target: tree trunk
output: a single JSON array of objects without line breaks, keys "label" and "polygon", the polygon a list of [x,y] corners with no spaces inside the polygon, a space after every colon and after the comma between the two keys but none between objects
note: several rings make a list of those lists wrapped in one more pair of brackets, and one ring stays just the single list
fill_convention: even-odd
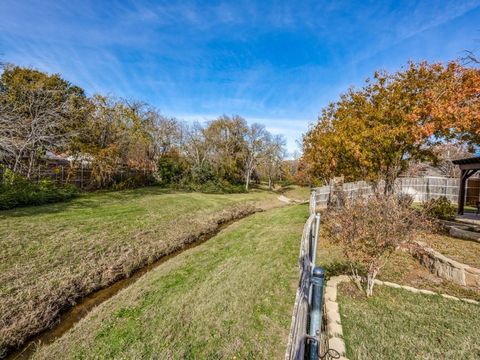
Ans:
[{"label": "tree trunk", "polygon": [[30,179],[31,175],[32,166],[33,166],[34,157],[34,153],[33,150],[30,154],[28,169],[27,174],[27,179]]},{"label": "tree trunk", "polygon": [[250,170],[247,170],[246,178],[245,187],[245,188],[248,193],[249,188],[250,176]]},{"label": "tree trunk", "polygon": [[253,170],[254,164],[254,159],[249,160],[251,161],[247,161],[246,170],[245,188],[247,192],[249,190],[249,186],[251,174]]},{"label": "tree trunk", "polygon": [[15,162],[12,170],[13,170],[14,173],[17,172],[21,157],[23,153],[23,150],[21,150],[17,155],[15,159]]},{"label": "tree trunk", "polygon": [[351,264],[350,265],[350,266],[352,274],[352,279],[355,284],[359,290],[363,292],[362,284],[361,283],[361,279],[356,268]]},{"label": "tree trunk", "polygon": [[394,188],[396,177],[391,174],[388,174],[385,179],[384,195],[388,196],[389,195],[393,195],[394,193]]},{"label": "tree trunk", "polygon": [[369,297],[373,295],[373,288],[375,283],[375,279],[378,273],[377,269],[372,271],[370,271],[367,276],[367,286],[366,293],[367,297]]}]

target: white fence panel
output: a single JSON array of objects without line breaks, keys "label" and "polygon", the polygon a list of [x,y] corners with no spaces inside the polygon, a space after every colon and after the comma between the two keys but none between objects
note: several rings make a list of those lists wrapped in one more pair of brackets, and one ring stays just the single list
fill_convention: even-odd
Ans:
[{"label": "white fence panel", "polygon": [[[444,196],[452,203],[457,203],[459,190],[460,180],[456,178],[410,177],[403,177],[397,179],[394,186],[395,193],[400,194],[407,194],[413,197],[415,202],[421,202]],[[363,181],[343,183],[343,192],[347,198],[352,198],[361,195],[363,196],[372,194],[374,190],[370,183]],[[332,186],[326,186],[315,188],[317,206],[323,207],[327,205],[332,193]],[[467,182],[467,188],[473,189],[478,187],[478,181],[474,183],[472,180],[470,188]],[[383,186],[381,182],[378,187],[382,190]]]}]

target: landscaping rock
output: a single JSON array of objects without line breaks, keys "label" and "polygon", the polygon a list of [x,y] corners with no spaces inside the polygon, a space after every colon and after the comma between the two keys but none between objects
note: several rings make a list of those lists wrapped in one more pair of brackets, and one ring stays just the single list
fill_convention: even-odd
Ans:
[{"label": "landscaping rock", "polygon": [[480,269],[475,268],[465,264],[460,263],[445,256],[429,247],[424,242],[415,242],[420,246],[409,249],[413,256],[417,258],[420,262],[423,265],[433,273],[438,276],[454,282],[460,285],[472,287],[480,289]]},{"label": "landscaping rock", "polygon": [[459,298],[449,295],[445,294],[441,294],[442,297],[453,300],[457,301],[461,300]]},{"label": "landscaping rock", "polygon": [[479,305],[480,303],[480,302],[476,301],[477,300],[463,298],[459,300],[461,300],[461,301],[473,304]]},{"label": "landscaping rock", "polygon": [[413,293],[419,293],[420,291],[420,290],[413,287],[407,286],[402,286],[402,288],[409,291]]},{"label": "landscaping rock", "polygon": [[480,233],[466,230],[453,226],[451,226],[449,230],[449,234],[453,237],[460,238],[458,239],[472,240],[478,242],[480,242]]},{"label": "landscaping rock", "polygon": [[339,323],[340,325],[341,321],[340,315],[338,312],[334,312],[330,311],[332,312],[327,312],[327,323]]},{"label": "landscaping rock", "polygon": [[402,286],[398,284],[385,281],[383,284],[386,286],[392,287],[395,288],[401,288]]},{"label": "landscaping rock", "polygon": [[327,301],[326,304],[326,311],[329,312],[339,312],[339,307],[337,302],[333,301]]},{"label": "landscaping rock", "polygon": [[465,270],[465,282],[466,286],[474,287],[480,289],[480,269],[475,268],[471,267],[467,267],[463,270]]},{"label": "landscaping rock", "polygon": [[422,294],[429,295],[435,295],[438,294],[434,292],[429,290],[422,289],[418,289],[418,292]]},{"label": "landscaping rock", "polygon": [[328,334],[330,334],[332,336],[337,336],[335,335],[343,336],[343,332],[341,324],[333,322],[329,322],[331,323],[328,323],[327,328]]},{"label": "landscaping rock", "polygon": [[345,355],[346,351],[345,343],[344,343],[343,339],[342,339],[338,337],[333,337],[329,339],[329,348],[334,350],[338,352],[341,355]]},{"label": "landscaping rock", "polygon": [[331,286],[327,286],[326,288],[325,295],[325,299],[327,300],[336,301],[337,295],[337,291],[336,287]]}]

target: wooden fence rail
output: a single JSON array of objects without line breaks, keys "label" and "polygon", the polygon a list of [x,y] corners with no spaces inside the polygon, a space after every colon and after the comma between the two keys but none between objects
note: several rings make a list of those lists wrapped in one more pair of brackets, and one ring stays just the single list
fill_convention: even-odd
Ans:
[{"label": "wooden fence rail", "polygon": [[[457,203],[459,190],[460,180],[456,178],[421,178],[403,177],[397,179],[394,186],[394,192],[398,194],[406,194],[412,196],[415,202],[421,202],[444,196],[452,203]],[[344,183],[341,188],[344,194],[347,198],[352,198],[359,195],[368,195],[374,192],[372,185],[364,181],[358,181],[356,182]],[[480,180],[472,177],[467,184],[466,203],[470,205],[475,205],[479,200],[480,186]],[[316,195],[316,205],[322,207],[327,205],[335,188],[330,185],[314,188]],[[382,183],[380,183],[378,188],[382,188]]]}]

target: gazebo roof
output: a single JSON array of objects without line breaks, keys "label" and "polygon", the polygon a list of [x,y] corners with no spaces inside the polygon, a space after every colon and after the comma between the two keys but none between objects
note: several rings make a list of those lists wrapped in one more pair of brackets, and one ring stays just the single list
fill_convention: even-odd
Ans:
[{"label": "gazebo roof", "polygon": [[458,165],[461,171],[460,184],[459,194],[458,201],[458,214],[463,215],[464,213],[465,198],[466,192],[466,183],[468,179],[480,170],[480,155],[475,157],[466,158],[462,159],[459,159],[452,161],[454,164]]},{"label": "gazebo roof", "polygon": [[453,164],[460,165],[474,164],[478,164],[478,165],[480,169],[480,156],[475,156],[477,157],[473,157],[461,159],[453,160]]}]

